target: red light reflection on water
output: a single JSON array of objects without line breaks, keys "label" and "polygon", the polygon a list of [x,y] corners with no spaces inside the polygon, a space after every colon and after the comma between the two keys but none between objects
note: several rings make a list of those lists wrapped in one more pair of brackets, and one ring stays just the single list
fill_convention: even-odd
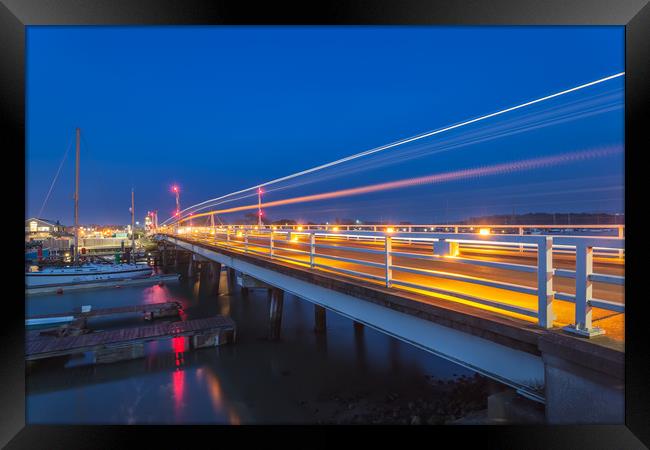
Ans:
[{"label": "red light reflection on water", "polygon": [[143,294],[144,304],[159,303],[172,301],[169,291],[165,286],[154,285],[145,289]]},{"label": "red light reflection on water", "polygon": [[184,360],[185,342],[185,337],[172,337],[172,345],[175,356],[175,364],[178,368],[183,364]]},{"label": "red light reflection on water", "polygon": [[172,385],[174,401],[174,407],[176,415],[180,414],[183,405],[183,401],[185,380],[185,373],[182,367],[184,363],[185,342],[185,338],[181,336],[176,336],[171,339],[173,352],[175,357],[175,369],[172,374]]},{"label": "red light reflection on water", "polygon": [[179,413],[183,405],[183,401],[185,378],[185,373],[182,369],[178,368],[172,373],[172,384],[174,400],[174,408],[176,413]]}]

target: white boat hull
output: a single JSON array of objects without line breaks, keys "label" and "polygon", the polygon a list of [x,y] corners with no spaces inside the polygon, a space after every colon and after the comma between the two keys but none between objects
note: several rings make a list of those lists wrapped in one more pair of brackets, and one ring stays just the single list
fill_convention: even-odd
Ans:
[{"label": "white boat hull", "polygon": [[151,268],[147,266],[137,265],[125,265],[118,267],[110,267],[94,269],[90,268],[73,268],[53,269],[41,272],[30,272],[26,273],[26,287],[28,288],[71,285],[101,281],[119,280],[145,277],[150,276],[153,272]]}]

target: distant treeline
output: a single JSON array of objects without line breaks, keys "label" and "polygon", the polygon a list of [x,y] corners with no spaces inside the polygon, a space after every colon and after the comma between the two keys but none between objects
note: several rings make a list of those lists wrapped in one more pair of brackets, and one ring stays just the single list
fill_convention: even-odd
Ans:
[{"label": "distant treeline", "polygon": [[587,213],[526,213],[528,214],[506,215],[497,215],[474,217],[458,222],[461,224],[486,224],[505,225],[512,224],[531,225],[535,224],[540,225],[574,225],[597,224],[625,224],[625,214]]},{"label": "distant treeline", "polygon": [[[589,213],[528,213],[515,215],[509,214],[472,217],[467,219],[453,222],[453,224],[482,224],[505,225],[570,225],[603,224],[625,224],[625,214]],[[335,218],[328,223],[339,225],[352,225],[356,224],[375,225],[406,225],[415,224],[415,222],[402,221],[398,223],[393,223],[363,220],[358,222],[352,219]],[[299,222],[289,218],[274,220],[264,217],[262,221],[264,224],[281,225],[294,225]],[[257,224],[257,215],[250,213],[239,219],[225,223],[248,224]],[[194,226],[209,226],[209,217],[202,217],[192,220]],[[215,218],[215,225],[220,225],[219,220]],[[314,222],[307,222],[306,224],[314,224]]]}]

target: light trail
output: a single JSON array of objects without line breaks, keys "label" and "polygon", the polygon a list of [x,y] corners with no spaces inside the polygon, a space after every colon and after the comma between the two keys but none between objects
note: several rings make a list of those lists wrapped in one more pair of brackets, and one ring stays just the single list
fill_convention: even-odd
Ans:
[{"label": "light trail", "polygon": [[[622,151],[620,145],[602,148],[529,159],[486,166],[435,174],[359,187],[297,197],[263,203],[261,207],[266,208],[345,197],[415,186],[441,183],[463,179],[496,175],[552,166],[611,155]],[[257,209],[259,204],[253,204],[196,214],[180,219],[178,223],[212,214],[222,214]]]},{"label": "light trail", "polygon": [[[359,158],[395,147],[401,145],[445,132],[494,117],[523,108],[583,89],[623,76],[626,72],[621,72],[568,89],[505,109],[462,122],[436,130],[400,140],[324,164],[302,171],[231,193],[193,205],[181,211],[180,216],[189,211],[195,209],[212,202],[227,198],[231,196],[235,195],[301,176]],[[169,217],[163,224],[175,218]]]},{"label": "light trail", "polygon": [[[548,113],[536,115],[534,121],[529,119],[512,121],[506,125],[495,126],[488,130],[482,130],[466,133],[461,137],[450,139],[444,139],[435,143],[423,143],[409,150],[405,150],[400,153],[388,153],[366,162],[359,162],[346,168],[341,168],[337,173],[321,174],[317,179],[298,181],[278,187],[268,189],[267,192],[276,192],[347,175],[369,169],[373,169],[430,155],[442,153],[522,133],[540,129],[549,126],[553,126],[623,108],[623,103],[614,105],[591,108],[585,107],[581,112],[559,115],[555,117]],[[211,204],[205,207],[216,206],[233,200],[228,199]],[[242,199],[251,195],[243,195],[234,199]]]}]

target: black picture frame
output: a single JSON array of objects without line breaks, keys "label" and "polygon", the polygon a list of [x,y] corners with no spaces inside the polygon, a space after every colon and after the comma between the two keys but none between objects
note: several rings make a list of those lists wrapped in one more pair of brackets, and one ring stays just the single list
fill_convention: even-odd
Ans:
[{"label": "black picture frame", "polygon": [[[644,201],[641,194],[642,155],[649,142],[648,128],[641,117],[649,117],[650,94],[650,7],[646,0],[529,0],[389,1],[305,2],[294,4],[267,2],[254,5],[241,1],[157,0],[3,0],[0,4],[0,40],[1,58],[0,109],[5,135],[3,150],[6,174],[17,178],[4,186],[27,182],[15,165],[25,164],[25,27],[32,25],[147,25],[323,24],[476,25],[624,25],[626,30],[625,126],[626,163],[626,238],[632,242],[626,246],[626,290],[630,299],[626,306],[626,425],[596,426],[443,427],[395,428],[391,430],[418,433],[407,442],[434,438],[437,443],[444,433],[455,442],[478,438],[482,446],[501,448],[584,448],[590,449],[639,448],[650,445],[650,400],[648,396],[649,365],[643,305],[645,299],[640,292],[642,261],[635,241],[641,242]],[[9,448],[114,448],[130,446],[141,432],[169,447],[176,441],[186,445],[202,441],[217,445],[223,437],[236,435],[241,438],[247,435],[231,428],[204,426],[170,427],[148,426],[25,426],[24,305],[19,302],[24,295],[23,273],[19,265],[10,262],[24,258],[20,240],[11,237],[20,228],[17,211],[24,211],[26,201],[5,188],[5,195],[12,231],[7,241],[13,244],[4,254],[9,263],[6,268],[2,352],[0,400],[0,444]],[[312,431],[333,438],[332,428],[325,430],[308,427]],[[369,434],[382,437],[386,428],[374,427]],[[304,445],[310,447],[316,442],[311,438]]]}]

